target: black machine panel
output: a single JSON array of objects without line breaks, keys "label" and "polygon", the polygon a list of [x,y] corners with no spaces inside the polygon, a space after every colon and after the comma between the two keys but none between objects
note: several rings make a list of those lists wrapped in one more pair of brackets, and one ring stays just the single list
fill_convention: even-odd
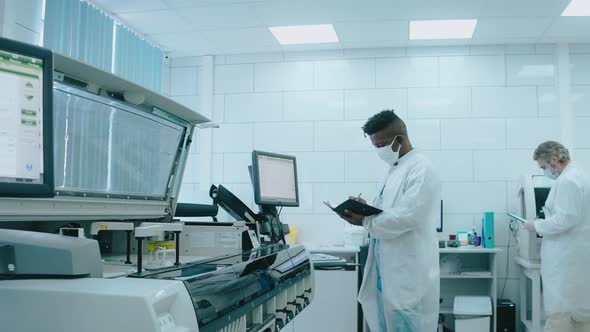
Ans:
[{"label": "black machine panel", "polygon": [[277,286],[289,279],[292,276],[294,268],[292,263],[291,258],[287,250],[284,250],[267,256],[272,263],[270,266],[269,271],[274,281]]},{"label": "black machine panel", "polygon": [[[206,330],[210,328],[214,330],[223,324],[223,318],[251,307],[246,305],[254,302],[261,301],[284,290],[303,277],[311,274],[311,263],[307,251],[302,247],[289,248],[285,245],[270,245],[250,251],[246,251],[236,255],[204,260],[200,262],[192,263],[133,275],[132,277],[143,278],[180,280],[184,283],[192,299],[200,329]],[[230,257],[241,257],[242,263],[230,265],[226,263]]]},{"label": "black machine panel", "polygon": [[235,310],[244,303],[243,293],[237,276],[231,267],[225,267],[213,272],[184,280],[184,282],[191,296],[199,324],[201,327]]},{"label": "black machine panel", "polygon": [[275,283],[269,271],[270,266],[269,261],[265,256],[246,263],[235,264],[232,267],[239,277],[240,286],[243,292],[245,301],[250,301],[271,291],[275,287]]},{"label": "black machine panel", "polygon": [[535,200],[536,216],[539,218],[544,219],[545,217],[544,213],[542,209],[545,205],[545,203],[548,197],[551,188],[541,187],[536,187],[538,188],[534,188]]}]

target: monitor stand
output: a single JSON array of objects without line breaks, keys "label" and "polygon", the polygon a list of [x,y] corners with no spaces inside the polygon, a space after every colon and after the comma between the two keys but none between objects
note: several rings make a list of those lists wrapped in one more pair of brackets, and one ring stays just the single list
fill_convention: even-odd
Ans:
[{"label": "monitor stand", "polygon": [[280,243],[281,241],[285,244],[284,236],[289,233],[282,227],[287,225],[281,223],[278,212],[275,206],[265,205],[260,205],[261,212],[260,213],[263,217],[265,223],[268,223],[269,229],[268,233],[270,236],[272,243]]}]

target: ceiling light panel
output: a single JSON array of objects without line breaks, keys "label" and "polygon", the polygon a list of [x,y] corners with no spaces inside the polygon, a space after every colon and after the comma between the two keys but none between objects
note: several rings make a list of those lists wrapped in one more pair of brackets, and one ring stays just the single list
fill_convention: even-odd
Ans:
[{"label": "ceiling light panel", "polygon": [[590,16],[590,0],[572,0],[568,6],[566,8],[561,15],[562,16]]},{"label": "ceiling light panel", "polygon": [[270,31],[281,45],[292,45],[311,44],[334,43],[340,42],[332,24],[322,24],[320,25],[310,25],[288,26],[269,27]]},{"label": "ceiling light panel", "polygon": [[468,39],[472,38],[477,23],[477,19],[463,19],[459,20],[428,20],[410,21],[410,40],[426,40],[449,39]]}]

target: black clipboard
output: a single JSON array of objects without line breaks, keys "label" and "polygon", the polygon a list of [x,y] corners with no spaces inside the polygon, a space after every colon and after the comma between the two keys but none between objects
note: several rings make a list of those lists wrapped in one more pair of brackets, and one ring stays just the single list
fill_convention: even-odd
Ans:
[{"label": "black clipboard", "polygon": [[381,210],[370,205],[365,204],[352,199],[348,199],[339,205],[335,206],[327,201],[322,202],[335,212],[340,215],[346,216],[345,209],[358,214],[365,216],[369,216],[376,215],[384,211]]}]

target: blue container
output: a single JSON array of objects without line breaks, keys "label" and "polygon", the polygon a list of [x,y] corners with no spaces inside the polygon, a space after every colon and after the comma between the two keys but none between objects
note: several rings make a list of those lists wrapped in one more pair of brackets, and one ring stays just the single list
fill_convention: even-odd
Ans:
[{"label": "blue container", "polygon": [[483,216],[482,223],[482,234],[483,246],[486,248],[495,248],[494,241],[494,212],[485,212]]}]

